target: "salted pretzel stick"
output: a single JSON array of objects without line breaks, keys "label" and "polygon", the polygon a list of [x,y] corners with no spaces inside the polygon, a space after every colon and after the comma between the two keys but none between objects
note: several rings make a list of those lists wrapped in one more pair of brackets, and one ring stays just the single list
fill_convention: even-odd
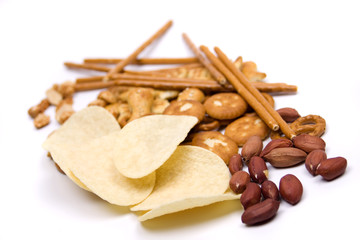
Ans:
[{"label": "salted pretzel stick", "polygon": [[268,127],[274,131],[277,131],[279,128],[279,126],[272,116],[269,113],[246,88],[242,85],[228,68],[212,53],[210,51],[207,47],[202,45],[200,49],[207,57],[213,64],[228,80],[233,86],[236,90],[246,101],[255,111],[259,116],[266,124]]},{"label": "salted pretzel stick", "polygon": [[104,78],[103,81],[107,81],[111,78],[113,74],[120,72],[124,69],[124,67],[136,59],[139,54],[148,46],[155,40],[165,33],[170,27],[172,25],[172,21],[169,21],[151,37],[146,41],[131,54],[126,58],[122,61],[116,64],[116,66],[109,71]]},{"label": "salted pretzel stick", "polygon": [[68,62],[66,62],[63,64],[67,67],[72,68],[78,68],[83,69],[94,70],[104,72],[108,72],[111,68],[103,66],[96,65],[92,64],[80,64]]},{"label": "salted pretzel stick", "polygon": [[[153,65],[160,64],[184,64],[195,63],[199,62],[197,58],[191,57],[187,57],[189,58],[141,58],[133,60],[130,64],[142,65],[147,64],[155,64]],[[84,63],[103,64],[116,64],[124,60],[123,58],[94,58],[85,58],[87,59],[83,59]]]},{"label": "salted pretzel stick", "polygon": [[227,81],[223,74],[218,71],[209,61],[209,60],[204,57],[199,50],[191,40],[188,36],[187,34],[183,33],[183,35],[182,35],[185,41],[197,58],[204,66],[210,73],[214,78],[217,81],[222,85],[226,84],[227,82]]},{"label": "salted pretzel stick", "polygon": [[214,49],[218,56],[218,57],[222,62],[236,77],[243,86],[255,97],[257,101],[261,103],[266,110],[275,120],[278,123],[281,130],[284,134],[284,135],[290,139],[291,139],[296,136],[295,132],[292,130],[279,114],[274,109],[259,91],[250,83],[246,77],[234,64],[218,47],[215,47]]}]

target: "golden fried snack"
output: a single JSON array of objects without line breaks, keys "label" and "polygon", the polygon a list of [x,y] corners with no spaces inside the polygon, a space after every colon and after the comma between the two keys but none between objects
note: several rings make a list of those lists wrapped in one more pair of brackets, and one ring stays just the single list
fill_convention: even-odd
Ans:
[{"label": "golden fried snack", "polygon": [[306,133],[313,136],[317,136],[320,137],[325,131],[326,127],[326,123],[325,119],[318,115],[306,115],[308,116],[301,117],[297,119],[292,123],[291,122],[290,126],[296,133],[298,135],[302,133]]},{"label": "golden fried snack", "polygon": [[247,140],[252,136],[256,135],[260,137],[261,139],[265,139],[268,135],[270,130],[257,114],[253,113],[251,113],[239,118],[228,125],[225,129],[225,135],[229,137],[235,141],[240,147],[244,145]]},{"label": "golden fried snack", "polygon": [[244,99],[240,95],[236,93],[219,93],[213,95],[206,99],[204,103],[205,109],[208,115],[216,119],[221,119],[219,120],[228,119],[234,119],[244,114],[247,109],[248,105]]},{"label": "golden fried snack", "polygon": [[164,110],[163,114],[170,115],[185,115],[194,116],[198,118],[198,123],[202,121],[204,119],[205,115],[205,109],[203,105],[200,102],[192,100],[181,100],[179,101],[172,101],[168,107]]},{"label": "golden fried snack", "polygon": [[193,131],[197,132],[200,131],[215,131],[219,129],[220,127],[220,122],[217,120],[207,116],[205,116],[205,118],[193,128]]},{"label": "golden fried snack", "polygon": [[196,88],[187,88],[180,92],[177,99],[178,100],[193,100],[201,102],[201,103],[204,102],[205,98],[205,95],[200,89]]},{"label": "golden fried snack", "polygon": [[205,132],[201,132],[194,134],[192,141],[192,145],[202,147],[209,150],[213,152],[222,158],[225,163],[228,164],[230,159],[234,154],[238,153],[238,147],[236,143],[230,138],[216,131],[203,131]]}]

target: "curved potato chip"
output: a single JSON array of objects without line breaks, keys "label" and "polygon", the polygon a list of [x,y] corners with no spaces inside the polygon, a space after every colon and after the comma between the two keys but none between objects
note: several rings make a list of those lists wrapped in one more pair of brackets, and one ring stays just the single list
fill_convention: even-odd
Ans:
[{"label": "curved potato chip", "polygon": [[43,144],[43,148],[50,152],[54,160],[70,179],[82,188],[89,191],[89,189],[70,171],[68,166],[62,161],[63,158],[57,156],[53,149],[60,145],[64,144],[76,146],[90,141],[96,138],[101,137],[120,130],[120,127],[116,120],[108,111],[101,107],[94,106],[88,107],[72,115],[61,127],[51,134]]},{"label": "curved potato chip", "polygon": [[153,192],[141,203],[131,208],[132,211],[147,210],[153,209],[176,202],[191,198],[197,198],[223,194],[228,189],[230,177],[229,171],[225,163],[219,156],[212,152],[203,148],[195,146],[188,146],[179,146],[171,156],[156,172],[156,182]]},{"label": "curved potato chip", "polygon": [[149,175],[139,179],[133,179],[125,177],[118,172],[113,163],[111,156],[112,143],[117,136],[118,132],[94,139],[93,141],[75,147],[67,144],[60,145],[53,150],[57,156],[61,156],[63,164],[66,164],[76,177],[89,188],[92,192],[110,203],[122,206],[126,206],[133,205],[142,201],[151,193],[155,184],[155,172]]},{"label": "curved potato chip", "polygon": [[236,195],[230,192],[226,192],[226,193],[207,196],[203,196],[187,198],[172,202],[162,205],[149,211],[138,217],[138,221],[145,221],[153,218],[172,213],[182,211],[188,209],[209,205],[214,203],[228,200],[232,200],[239,199],[241,195]]},{"label": "curved potato chip", "polygon": [[179,144],[184,140],[191,129],[198,121],[196,117],[190,116],[156,115],[150,115],[134,120],[129,123],[120,131],[119,136],[116,140],[114,146],[114,163],[119,172],[125,176],[131,178],[140,178],[146,176],[160,167],[171,155]]}]

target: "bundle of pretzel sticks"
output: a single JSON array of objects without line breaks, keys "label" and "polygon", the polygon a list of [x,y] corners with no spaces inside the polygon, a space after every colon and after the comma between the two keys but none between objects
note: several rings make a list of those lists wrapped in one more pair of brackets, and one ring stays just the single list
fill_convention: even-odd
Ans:
[{"label": "bundle of pretzel sticks", "polygon": [[[164,34],[172,26],[172,21],[168,21],[166,24],[128,56],[122,59],[85,59],[83,63],[79,64],[66,62],[64,65],[70,68],[79,68],[105,72],[105,74],[99,76],[83,78],[79,78],[73,83],[63,84],[51,89],[47,95],[48,97],[39,104],[29,109],[30,116],[34,117],[36,122],[35,126],[39,128],[46,125],[48,119],[42,114],[49,105],[56,105],[57,109],[69,104],[72,100],[66,97],[74,92],[97,89],[107,88],[113,86],[144,87],[150,87],[155,89],[178,90],[182,90],[189,87],[195,87],[207,92],[215,93],[218,92],[236,92],[243,97],[270,129],[274,131],[281,130],[285,136],[291,139],[295,136],[294,132],[268,102],[260,92],[281,93],[293,93],[297,91],[297,86],[281,83],[271,83],[259,82],[257,76],[253,76],[240,70],[237,64],[243,60],[241,58],[234,62],[229,59],[218,47],[213,48],[217,55],[213,53],[205,46],[197,47],[186,34],[182,34],[186,43],[195,55],[193,58],[149,58],[139,59],[138,55],[153,42]],[[125,70],[125,67],[131,64],[179,64],[179,67],[146,71],[133,71]],[[114,68],[105,65],[107,64],[115,64]],[[253,72],[257,73],[255,68]],[[49,100],[52,98],[57,100]]]}]

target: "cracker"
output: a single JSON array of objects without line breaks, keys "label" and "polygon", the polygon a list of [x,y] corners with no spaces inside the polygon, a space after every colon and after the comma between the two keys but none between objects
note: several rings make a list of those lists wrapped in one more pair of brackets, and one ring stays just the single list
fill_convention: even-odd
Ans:
[{"label": "cracker", "polygon": [[179,100],[175,101],[172,101],[168,107],[164,110],[163,114],[170,115],[183,115],[194,116],[198,118],[198,122],[200,122],[204,119],[205,115],[205,109],[203,105],[203,104],[198,101],[192,100]]},{"label": "cracker", "polygon": [[230,159],[234,154],[238,153],[238,146],[230,137],[226,136],[221,133],[217,131],[204,131],[195,134],[192,140],[192,145],[202,147],[209,150],[213,152],[222,158],[226,165],[227,164],[228,164]]},{"label": "cracker", "polygon": [[213,118],[222,120],[227,119],[233,119],[238,117],[245,113],[248,107],[248,105],[244,99],[238,94],[234,93],[218,93],[211,96],[204,102],[204,106],[208,115]]},{"label": "cracker", "polygon": [[244,116],[239,118],[228,125],[225,129],[225,130],[224,134],[234,140],[240,147],[244,145],[245,143],[251,136],[256,135],[260,137],[263,141],[269,134],[270,130],[257,114],[247,114]]},{"label": "cracker", "polygon": [[160,167],[173,153],[178,145],[184,140],[191,129],[198,121],[196,117],[190,116],[155,115],[154,115],[147,116],[137,119],[127,124],[120,132],[118,136],[114,141],[113,154],[113,160],[118,171],[123,175],[130,178],[141,178],[151,173]]}]

